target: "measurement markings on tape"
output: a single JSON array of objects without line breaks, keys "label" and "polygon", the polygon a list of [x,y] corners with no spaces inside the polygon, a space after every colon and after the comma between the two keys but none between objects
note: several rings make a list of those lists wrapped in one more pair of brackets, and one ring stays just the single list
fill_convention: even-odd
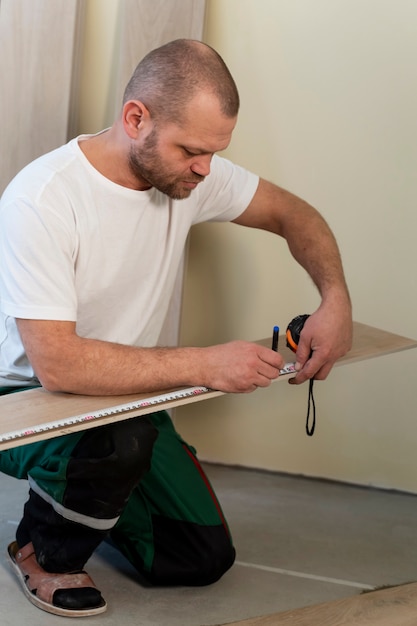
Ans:
[{"label": "measurement markings on tape", "polygon": [[187,388],[156,396],[154,396],[131,402],[102,409],[52,422],[47,422],[31,428],[5,433],[0,437],[0,443],[10,441],[32,435],[40,434],[47,431],[56,430],[82,423],[85,423],[109,416],[126,413],[130,411],[186,398],[201,395],[213,391],[205,387],[204,386]]},{"label": "measurement markings on tape", "polygon": [[[131,402],[86,413],[52,422],[47,422],[31,428],[8,432],[0,436],[0,443],[12,441],[17,439],[39,434],[49,431],[62,429],[73,425],[86,423],[102,418],[125,413],[134,410],[152,406],[201,395],[215,391],[203,386],[197,386],[174,391],[159,395],[146,398]],[[295,372],[294,364],[290,363],[280,370],[280,375],[285,375]]]}]

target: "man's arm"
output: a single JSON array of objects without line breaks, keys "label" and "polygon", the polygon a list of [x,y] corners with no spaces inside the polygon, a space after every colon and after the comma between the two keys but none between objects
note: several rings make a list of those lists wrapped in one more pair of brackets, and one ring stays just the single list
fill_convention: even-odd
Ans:
[{"label": "man's arm", "polygon": [[284,364],[282,357],[271,349],[249,342],[241,341],[201,348],[138,348],[114,343],[78,337],[74,322],[18,319],[17,324],[27,355],[42,385],[48,390],[90,395],[113,395],[148,392],[186,386],[202,385],[220,391],[236,393],[250,392],[259,387],[267,387],[279,374],[279,370]]},{"label": "man's arm", "polygon": [[350,349],[352,340],[352,314],[350,300],[345,280],[339,251],[334,236],[325,221],[317,211],[301,199],[273,184],[261,179],[253,200],[245,212],[234,221],[239,224],[269,231],[285,238],[293,256],[308,273],[319,290],[322,300],[316,312],[309,317],[302,332],[296,358],[298,373],[292,382],[300,383],[310,378],[325,379],[336,361]]}]

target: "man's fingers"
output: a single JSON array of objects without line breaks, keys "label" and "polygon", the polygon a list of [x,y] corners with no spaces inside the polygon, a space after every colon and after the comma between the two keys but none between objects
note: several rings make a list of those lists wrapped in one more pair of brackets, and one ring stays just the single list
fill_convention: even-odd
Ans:
[{"label": "man's fingers", "polygon": [[328,361],[328,360],[323,362],[315,359],[316,355],[313,351],[313,355],[300,370],[299,369],[295,377],[291,378],[289,382],[292,384],[301,384],[307,380],[313,378],[316,380],[325,380],[329,374],[334,364],[334,360]]}]

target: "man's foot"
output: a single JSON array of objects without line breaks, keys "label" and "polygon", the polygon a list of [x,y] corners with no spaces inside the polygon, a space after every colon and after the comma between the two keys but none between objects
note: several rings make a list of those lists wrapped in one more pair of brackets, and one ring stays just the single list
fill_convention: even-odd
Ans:
[{"label": "man's foot", "polygon": [[37,562],[32,543],[28,544],[20,549],[15,541],[8,546],[8,555],[14,569],[22,585],[25,595],[34,605],[43,610],[54,614],[69,617],[80,617],[96,615],[105,611],[107,606],[99,590],[95,587],[94,583],[87,573],[83,571],[69,574],[49,573],[42,569]]}]

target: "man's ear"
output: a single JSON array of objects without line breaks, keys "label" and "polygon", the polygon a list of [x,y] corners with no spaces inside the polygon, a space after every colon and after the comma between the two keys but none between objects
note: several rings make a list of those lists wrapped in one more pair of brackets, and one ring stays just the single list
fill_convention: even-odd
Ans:
[{"label": "man's ear", "polygon": [[141,101],[135,100],[131,100],[124,103],[122,114],[122,120],[125,131],[131,139],[136,139],[140,131],[150,123],[150,113],[146,106]]}]

